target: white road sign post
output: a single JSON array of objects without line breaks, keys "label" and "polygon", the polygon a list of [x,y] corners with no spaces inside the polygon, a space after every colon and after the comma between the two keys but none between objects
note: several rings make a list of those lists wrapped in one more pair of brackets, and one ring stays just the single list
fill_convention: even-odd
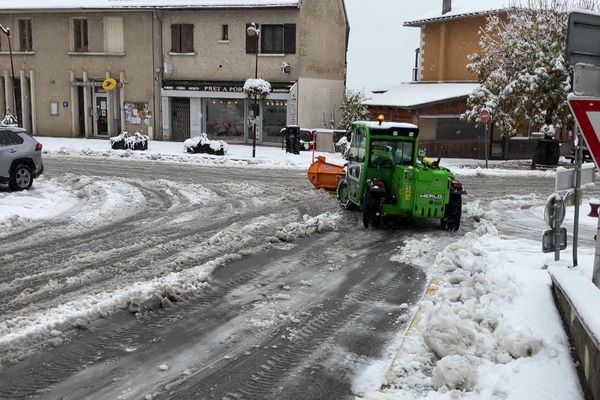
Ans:
[{"label": "white road sign post", "polygon": [[[600,164],[600,97],[589,97],[570,95],[568,101],[570,107],[579,128],[582,133],[593,160],[597,169]],[[596,286],[600,288],[600,218],[598,219],[597,230],[595,248],[594,268],[592,280]]]},{"label": "white road sign post", "polygon": [[489,121],[491,116],[489,111],[487,109],[483,109],[480,114],[480,119],[479,117],[481,123],[485,124],[485,147],[484,151],[485,155],[485,167],[488,168],[489,152],[489,138],[488,129]]}]

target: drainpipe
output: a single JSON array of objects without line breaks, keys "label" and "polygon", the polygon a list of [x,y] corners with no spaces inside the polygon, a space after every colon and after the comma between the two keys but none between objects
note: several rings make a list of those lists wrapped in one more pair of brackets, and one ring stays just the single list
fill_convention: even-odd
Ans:
[{"label": "drainpipe", "polygon": [[415,51],[415,65],[413,71],[413,81],[418,81],[419,63],[420,48],[416,48]]},{"label": "drainpipe", "polygon": [[[163,28],[163,21],[159,16],[156,6],[154,9],[154,16],[159,24],[159,37],[160,65],[157,71],[153,67],[153,75],[158,72],[158,77],[154,79],[158,80],[159,92],[161,91],[164,77],[164,51]],[[154,120],[155,130],[158,131],[158,127],[161,126],[160,134],[163,139],[162,122],[162,95],[161,98],[161,102],[157,103],[156,85],[153,85],[154,88],[153,93],[154,110],[155,110]],[[152,36],[152,40],[153,62],[154,64],[155,56],[154,52],[155,50],[155,45],[154,41],[155,36],[153,31]]]}]

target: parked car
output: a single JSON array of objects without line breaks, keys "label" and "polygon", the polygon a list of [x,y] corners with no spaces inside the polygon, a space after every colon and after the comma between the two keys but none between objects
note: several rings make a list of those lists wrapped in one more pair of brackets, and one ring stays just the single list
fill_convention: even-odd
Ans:
[{"label": "parked car", "polygon": [[16,127],[0,126],[0,183],[8,183],[10,190],[28,190],[32,186],[33,180],[43,173],[42,154],[41,156],[42,145],[33,138],[26,130]]}]

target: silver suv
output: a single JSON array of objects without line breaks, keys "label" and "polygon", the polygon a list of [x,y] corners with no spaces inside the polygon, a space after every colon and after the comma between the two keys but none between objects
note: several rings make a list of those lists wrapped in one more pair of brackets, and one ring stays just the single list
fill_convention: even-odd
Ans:
[{"label": "silver suv", "polygon": [[11,190],[27,190],[31,187],[34,178],[37,178],[43,171],[42,154],[41,156],[42,145],[23,129],[21,128],[5,126],[0,125],[0,183],[8,183]]}]

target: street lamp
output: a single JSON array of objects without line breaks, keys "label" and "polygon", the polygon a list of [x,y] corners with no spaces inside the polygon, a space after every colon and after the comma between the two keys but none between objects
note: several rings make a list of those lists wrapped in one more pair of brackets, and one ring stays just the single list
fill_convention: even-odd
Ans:
[{"label": "street lamp", "polygon": [[[247,30],[247,35],[250,37],[256,37],[255,66],[255,80],[258,79],[258,60],[260,41],[260,31],[255,23],[251,23]],[[256,150],[256,135],[257,111],[258,105],[256,92],[253,95],[253,138],[252,153],[252,157],[255,158]]]},{"label": "street lamp", "polygon": [[[0,23],[0,33],[4,34],[7,38],[9,49],[9,54],[11,65],[12,80],[13,92],[13,112],[17,112],[16,102],[17,100],[17,89],[15,83],[15,78],[13,58],[11,40],[11,35],[10,28],[4,28]],[[21,125],[20,119],[17,118],[17,122],[20,127]]]}]

